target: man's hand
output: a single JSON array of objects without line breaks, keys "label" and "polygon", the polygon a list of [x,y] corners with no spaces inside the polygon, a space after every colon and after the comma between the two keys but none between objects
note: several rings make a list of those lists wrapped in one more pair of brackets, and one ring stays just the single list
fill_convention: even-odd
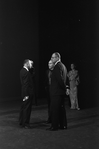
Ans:
[{"label": "man's hand", "polygon": [[69,95],[70,91],[69,89],[66,89],[66,95]]},{"label": "man's hand", "polygon": [[26,101],[29,97],[30,96],[25,96],[23,99],[23,101]]}]

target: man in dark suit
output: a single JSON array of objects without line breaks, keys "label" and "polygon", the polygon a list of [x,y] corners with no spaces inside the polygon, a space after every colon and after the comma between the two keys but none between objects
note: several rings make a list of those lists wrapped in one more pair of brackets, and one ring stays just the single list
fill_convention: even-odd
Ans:
[{"label": "man in dark suit", "polygon": [[51,100],[50,99],[50,95],[49,90],[51,82],[51,77],[52,71],[54,67],[54,65],[52,61],[50,60],[48,63],[48,70],[46,71],[46,75],[45,86],[46,84],[45,88],[47,97],[48,105],[48,121],[47,119],[46,123],[51,123],[51,119],[50,110],[50,104]]},{"label": "man in dark suit", "polygon": [[38,105],[37,102],[37,98],[36,85],[36,74],[34,64],[33,62],[33,67],[29,70],[32,75],[33,83],[34,94],[33,99],[34,99],[34,103],[32,104],[35,104],[37,106]]},{"label": "man in dark suit", "polygon": [[55,52],[57,53],[52,54],[52,55],[51,59],[54,64],[54,68],[52,72],[51,79],[50,89],[51,103],[50,109],[51,111],[51,126],[48,130],[54,131],[55,130],[62,129],[66,129],[67,127],[67,121],[65,107],[64,101],[66,94],[66,77],[67,71],[65,65],[61,62],[61,58],[59,53]]},{"label": "man in dark suit", "polygon": [[28,59],[26,59],[23,64],[23,67],[20,72],[20,77],[22,89],[22,99],[23,99],[21,108],[19,118],[19,125],[20,125],[25,128],[29,128],[29,124],[30,118],[32,107],[33,94],[34,94],[33,84],[32,75],[29,71],[32,67],[33,65],[33,61],[32,61]]}]

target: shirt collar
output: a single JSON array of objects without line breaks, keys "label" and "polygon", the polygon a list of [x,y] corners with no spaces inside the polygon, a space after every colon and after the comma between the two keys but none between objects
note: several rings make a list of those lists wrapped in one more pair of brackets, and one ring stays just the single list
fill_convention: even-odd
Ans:
[{"label": "shirt collar", "polygon": [[24,65],[23,68],[24,68],[28,71],[30,70],[26,67]]},{"label": "shirt collar", "polygon": [[56,65],[59,61],[60,63],[60,58],[55,64]]}]

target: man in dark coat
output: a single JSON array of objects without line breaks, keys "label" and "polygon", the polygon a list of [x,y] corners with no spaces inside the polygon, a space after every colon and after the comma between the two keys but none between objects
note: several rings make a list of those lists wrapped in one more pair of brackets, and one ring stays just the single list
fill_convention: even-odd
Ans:
[{"label": "man in dark coat", "polygon": [[54,65],[52,61],[50,60],[48,63],[48,70],[46,71],[46,75],[45,86],[46,84],[45,88],[47,97],[48,107],[48,118],[46,122],[47,123],[51,123],[51,119],[50,108],[50,102],[51,102],[50,98],[50,94],[49,90],[51,82],[51,77],[52,71],[54,67]]},{"label": "man in dark coat", "polygon": [[27,58],[24,62],[23,67],[20,72],[20,77],[22,89],[22,99],[23,99],[21,108],[19,118],[19,125],[20,125],[25,128],[29,128],[29,124],[30,118],[32,107],[32,103],[34,91],[33,86],[33,82],[31,72],[30,74],[29,69],[31,69],[33,65],[33,61],[32,61],[28,59]]},{"label": "man in dark coat", "polygon": [[33,67],[29,70],[32,75],[33,83],[34,94],[33,98],[34,102],[33,105],[34,103],[37,107],[38,104],[37,101],[37,97],[36,84],[36,74],[34,64],[33,62]]},{"label": "man in dark coat", "polygon": [[51,79],[50,89],[51,103],[50,109],[51,111],[51,127],[48,129],[52,131],[60,129],[66,129],[67,127],[67,123],[65,107],[64,101],[66,94],[66,78],[67,70],[65,66],[61,61],[60,54],[56,52],[57,53],[52,54],[52,55],[51,59],[54,64],[54,68],[52,72]]}]

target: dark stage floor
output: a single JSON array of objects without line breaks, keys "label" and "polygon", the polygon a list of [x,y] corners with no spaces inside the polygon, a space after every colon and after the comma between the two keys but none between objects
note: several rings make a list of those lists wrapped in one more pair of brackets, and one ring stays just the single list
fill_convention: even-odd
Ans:
[{"label": "dark stage floor", "polygon": [[33,105],[30,124],[31,124],[31,129],[24,129],[19,127],[18,123],[18,119],[20,107],[20,103],[19,101],[15,101],[13,102],[4,102],[0,103],[0,149],[99,149],[99,111],[98,107],[80,110],[80,111],[75,110],[71,110],[68,105],[66,105],[67,117],[68,124],[68,128],[67,130],[49,131],[45,129],[49,127],[49,124],[44,124],[47,119],[47,105],[45,104],[37,106]]}]

